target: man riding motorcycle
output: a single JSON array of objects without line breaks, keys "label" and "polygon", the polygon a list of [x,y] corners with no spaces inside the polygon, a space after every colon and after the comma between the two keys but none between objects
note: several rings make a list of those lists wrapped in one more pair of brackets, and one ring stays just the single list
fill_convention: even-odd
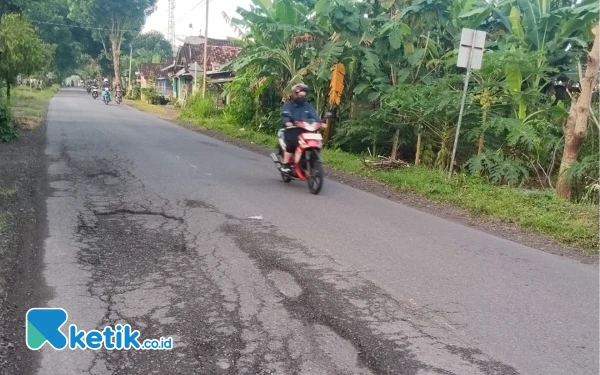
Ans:
[{"label": "man riding motorcycle", "polygon": [[120,82],[117,81],[115,84],[114,88],[116,95],[115,93],[115,98],[118,104],[122,99],[122,90]]},{"label": "man riding motorcycle", "polygon": [[303,130],[299,128],[294,128],[294,121],[312,121],[320,119],[315,109],[311,104],[307,102],[306,98],[308,94],[308,86],[302,83],[292,86],[292,92],[291,99],[285,103],[282,109],[282,126],[278,134],[280,141],[284,150],[284,156],[281,171],[288,174],[291,171],[290,160],[298,144],[298,136]]},{"label": "man riding motorcycle", "polygon": [[106,78],[104,78],[103,85],[103,95],[105,95],[107,101],[110,102],[110,91],[111,87],[108,79]]}]

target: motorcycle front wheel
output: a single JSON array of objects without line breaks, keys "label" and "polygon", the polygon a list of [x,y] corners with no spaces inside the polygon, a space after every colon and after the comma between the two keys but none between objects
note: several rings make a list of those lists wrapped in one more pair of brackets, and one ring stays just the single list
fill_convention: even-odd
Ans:
[{"label": "motorcycle front wheel", "polygon": [[308,171],[307,178],[307,183],[310,193],[317,195],[321,190],[323,186],[324,180],[324,171],[323,166],[318,154],[318,151],[312,151],[312,155],[308,161],[310,167]]}]

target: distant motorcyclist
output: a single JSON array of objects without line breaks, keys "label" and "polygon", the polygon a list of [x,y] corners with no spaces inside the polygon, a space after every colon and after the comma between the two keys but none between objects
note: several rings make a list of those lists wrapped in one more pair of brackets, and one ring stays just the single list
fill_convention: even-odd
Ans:
[{"label": "distant motorcyclist", "polygon": [[114,88],[116,93],[116,97],[120,100],[122,99],[122,92],[121,83],[118,81],[117,81]]},{"label": "distant motorcyclist", "polygon": [[292,92],[291,99],[285,103],[282,109],[282,126],[279,133],[285,143],[283,163],[281,171],[288,174],[291,170],[290,165],[290,160],[298,144],[298,137],[302,130],[298,128],[293,128],[295,121],[318,121],[319,117],[315,109],[311,104],[307,102],[308,86],[302,83],[292,86]]},{"label": "distant motorcyclist", "polygon": [[110,93],[111,87],[108,79],[106,78],[104,78],[103,83],[103,93],[104,97],[107,102],[110,102]]}]

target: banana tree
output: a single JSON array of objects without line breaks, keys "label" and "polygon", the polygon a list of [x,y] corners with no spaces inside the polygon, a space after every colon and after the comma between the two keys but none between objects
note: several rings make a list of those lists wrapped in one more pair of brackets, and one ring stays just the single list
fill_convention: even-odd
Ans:
[{"label": "banana tree", "polygon": [[[459,19],[470,21],[474,25],[484,20],[492,18],[510,35],[512,40],[531,51],[537,52],[537,67],[540,73],[529,77],[528,87],[534,90],[540,90],[546,82],[542,79],[547,73],[543,70],[548,66],[557,68],[554,75],[551,79],[558,79],[565,76],[575,80],[576,71],[573,67],[573,61],[586,49],[593,38],[591,34],[589,25],[598,18],[598,0],[583,0],[576,3],[571,1],[533,0],[502,0],[497,2],[481,3],[475,6],[471,10],[467,9],[459,15]],[[522,94],[522,83],[524,74],[516,63],[506,66],[507,75],[511,77],[509,86],[514,95],[518,96]],[[523,119],[527,114],[527,107],[522,100],[519,105],[518,118]]]},{"label": "banana tree", "polygon": [[259,68],[259,77],[273,77],[282,96],[285,96],[293,84],[300,82],[306,73],[307,56],[304,50],[311,41],[311,28],[308,9],[300,4],[282,0],[252,0],[253,5],[249,11],[238,7],[237,12],[242,18],[230,18],[230,24],[248,32],[244,35],[245,47],[235,60],[225,67],[238,71],[251,68]]}]

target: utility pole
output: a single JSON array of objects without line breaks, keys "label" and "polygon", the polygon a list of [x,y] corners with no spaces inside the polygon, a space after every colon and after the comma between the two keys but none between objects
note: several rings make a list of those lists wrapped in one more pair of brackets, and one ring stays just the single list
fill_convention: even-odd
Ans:
[{"label": "utility pole", "polygon": [[130,52],[129,71],[129,78],[128,82],[129,86],[129,94],[131,98],[133,92],[132,73],[132,45],[130,45]]},{"label": "utility pole", "polygon": [[205,97],[206,93],[206,80],[207,74],[206,76],[207,66],[207,52],[208,38],[207,34],[208,30],[209,8],[209,0],[205,0],[206,2],[206,16],[205,37],[204,46],[203,67],[203,83],[202,94],[203,98]]}]

